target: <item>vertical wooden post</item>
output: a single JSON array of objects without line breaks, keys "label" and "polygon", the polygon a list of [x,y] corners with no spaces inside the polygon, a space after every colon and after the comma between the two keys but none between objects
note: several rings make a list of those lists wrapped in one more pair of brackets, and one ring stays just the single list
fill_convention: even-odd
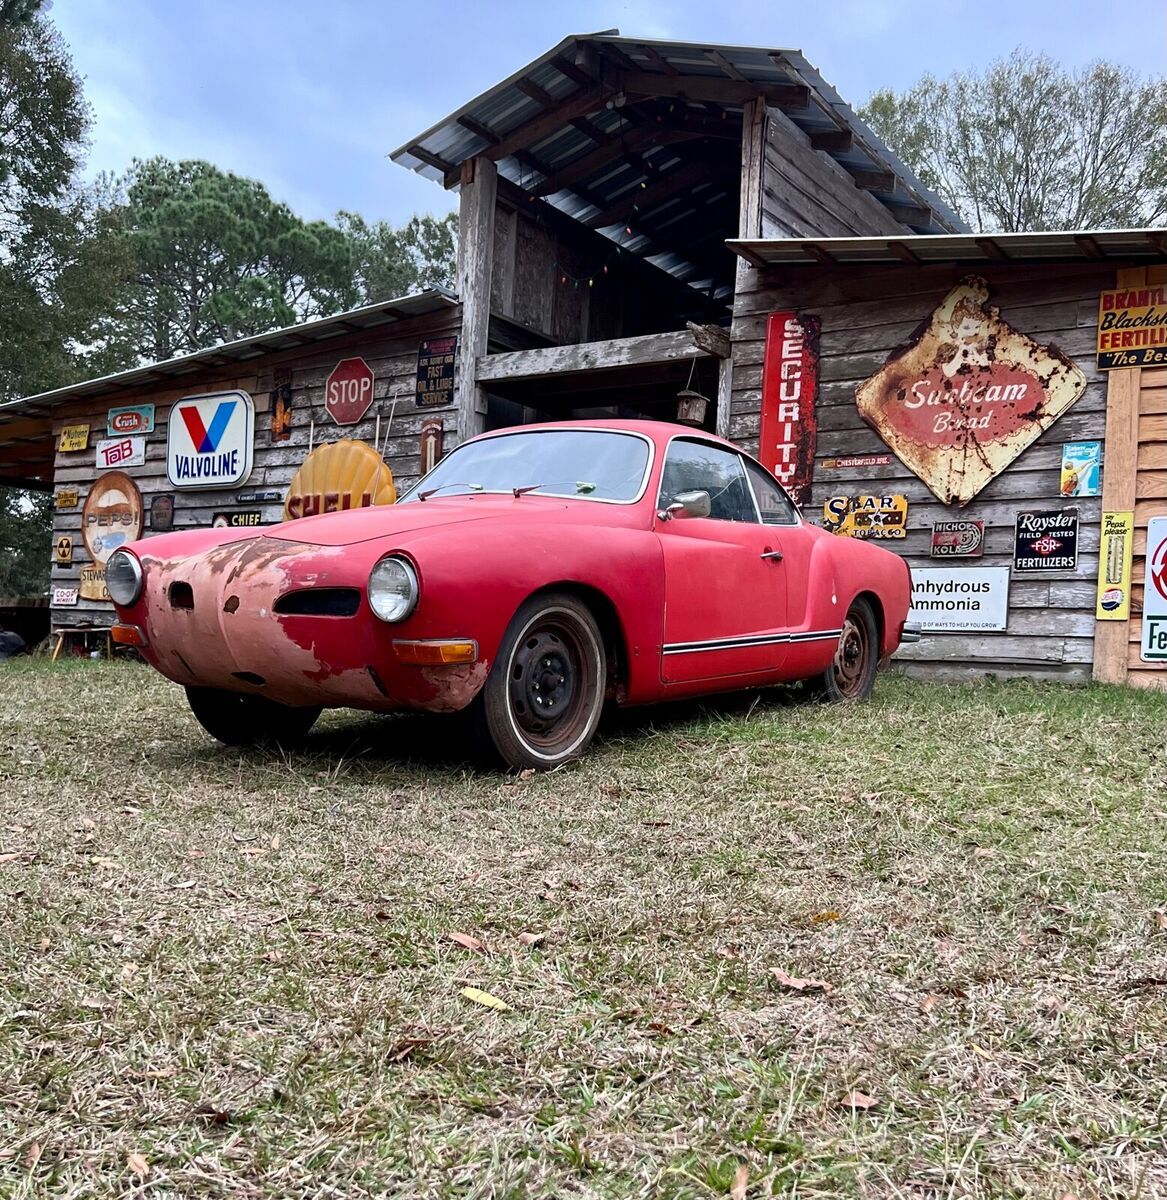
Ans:
[{"label": "vertical wooden post", "polygon": [[[1122,512],[1135,510],[1138,456],[1140,368],[1110,369],[1107,378],[1107,397],[1102,512]],[[1128,655],[1129,625],[1128,621],[1096,621],[1093,651],[1093,678],[1098,682],[1126,684],[1128,676]],[[1146,283],[1146,268],[1130,268],[1117,271],[1117,288],[1134,288]]]},{"label": "vertical wooden post", "polygon": [[455,371],[455,397],[458,443],[485,430],[486,396],[476,380],[476,360],[487,353],[490,311],[495,209],[497,193],[497,169],[493,161],[481,156],[466,161],[462,167],[457,264],[457,289],[462,307],[462,325]]},{"label": "vertical wooden post", "polygon": [[[766,103],[763,96],[743,104],[738,237],[744,239],[758,238],[762,231],[762,185],[766,127]],[[730,356],[723,364],[719,374],[719,381],[716,429],[720,436],[729,437],[731,422],[733,345],[731,340]],[[735,300],[748,285],[753,268],[740,256],[736,264],[735,285]]]}]

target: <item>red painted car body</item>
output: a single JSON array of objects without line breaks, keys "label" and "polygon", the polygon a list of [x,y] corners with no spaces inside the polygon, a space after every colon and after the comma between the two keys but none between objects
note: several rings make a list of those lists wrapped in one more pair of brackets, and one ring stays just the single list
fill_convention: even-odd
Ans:
[{"label": "red painted car body", "polygon": [[[257,530],[200,529],[160,535],[131,545],[143,571],[143,590],[137,602],[117,609],[120,622],[142,631],[144,657],[165,676],[182,685],[262,695],[286,705],[453,711],[469,706],[484,684],[511,620],[526,599],[544,590],[576,593],[591,607],[610,644],[609,695],[627,705],[814,677],[831,667],[847,608],[860,596],[868,597],[876,617],[881,658],[899,647],[909,605],[910,575],[901,557],[863,541],[831,535],[800,520],[784,525],[687,517],[663,519],[658,508],[663,462],[676,439],[738,451],[732,444],[688,428],[651,421],[599,421],[530,426],[486,434],[465,444],[559,429],[621,432],[648,442],[648,465],[638,495],[629,502],[508,492],[446,496],[309,517]],[[390,552],[408,559],[416,571],[420,597],[413,613],[398,624],[386,624],[370,611],[366,586],[372,566]],[[400,644],[440,639],[474,641],[475,661],[450,666],[403,663]],[[291,594],[332,596],[356,595],[353,615],[286,610]]]}]

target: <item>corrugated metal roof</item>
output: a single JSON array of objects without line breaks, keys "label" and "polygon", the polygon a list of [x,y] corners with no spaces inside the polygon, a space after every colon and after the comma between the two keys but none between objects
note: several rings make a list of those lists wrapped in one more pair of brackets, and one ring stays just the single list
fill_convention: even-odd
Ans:
[{"label": "corrugated metal roof", "polygon": [[277,351],[299,349],[350,333],[369,330],[457,306],[458,299],[446,289],[432,289],[413,295],[397,298],[212,347],[201,351],[74,384],[0,404],[0,438],[4,422],[24,413],[78,398],[98,395],[162,379],[181,378],[205,367],[244,361]]},{"label": "corrugated metal roof", "polygon": [[731,239],[725,245],[755,266],[902,264],[917,265],[953,263],[984,264],[988,263],[1167,259],[1167,229],[1135,229],[1131,230],[1098,230],[807,239]]}]

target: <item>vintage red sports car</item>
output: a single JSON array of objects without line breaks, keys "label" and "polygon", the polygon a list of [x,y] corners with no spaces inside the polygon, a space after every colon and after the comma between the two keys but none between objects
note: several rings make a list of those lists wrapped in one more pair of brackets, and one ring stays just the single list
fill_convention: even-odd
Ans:
[{"label": "vintage red sports car", "polygon": [[904,640],[911,578],[901,557],[861,540],[834,536],[806,523],[773,477],[734,445],[690,428],[649,421],[597,421],[534,425],[488,433],[458,447],[394,505],[327,513],[256,530],[199,529],[153,537],[117,551],[107,564],[107,584],[118,611],[115,639],[137,645],[151,665],[186,689],[194,715],[213,736],[228,744],[289,738],[306,732],[324,707],[453,712],[467,709],[504,761],[514,767],[552,768],[584,752],[595,733],[605,701],[635,705],[803,679],[828,698],[854,701],[870,693],[878,663]]}]

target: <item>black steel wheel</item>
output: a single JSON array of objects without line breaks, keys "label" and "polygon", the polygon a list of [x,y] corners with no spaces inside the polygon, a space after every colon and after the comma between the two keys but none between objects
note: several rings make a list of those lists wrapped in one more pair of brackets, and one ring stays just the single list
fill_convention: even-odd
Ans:
[{"label": "black steel wheel", "polygon": [[606,659],[601,633],[590,610],[582,601],[568,594],[546,594],[531,598],[518,610],[505,635],[495,663],[481,695],[482,715],[490,742],[506,764],[515,769],[550,769],[579,756],[591,742],[600,719],[606,685]]},{"label": "black steel wheel", "polygon": [[811,690],[824,700],[835,702],[853,702],[866,698],[872,693],[880,655],[878,628],[870,603],[864,599],[857,599],[851,606],[844,621],[832,666],[821,676],[811,682]]},{"label": "black steel wheel", "polygon": [[225,745],[235,747],[262,745],[277,745],[288,749],[301,741],[317,720],[322,710],[319,706],[293,707],[277,703],[264,697],[210,688],[186,687],[186,695],[193,715],[206,732]]}]

